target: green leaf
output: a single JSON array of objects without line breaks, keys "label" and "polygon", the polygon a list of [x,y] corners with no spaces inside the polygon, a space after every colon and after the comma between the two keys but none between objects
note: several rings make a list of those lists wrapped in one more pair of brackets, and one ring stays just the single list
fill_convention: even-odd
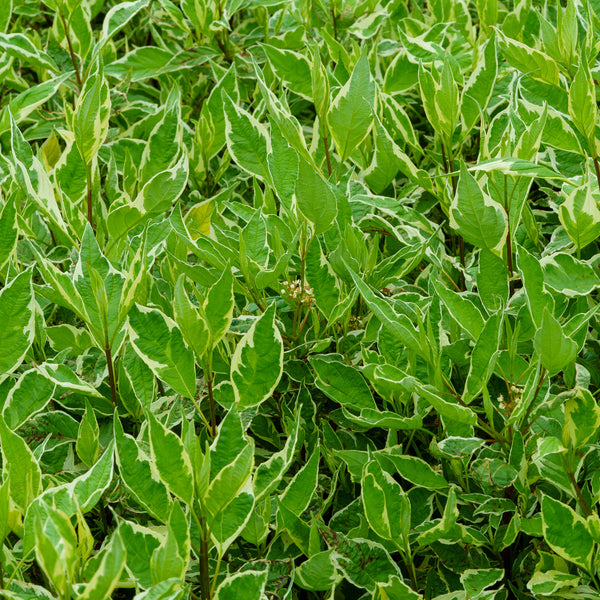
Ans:
[{"label": "green leaf", "polygon": [[76,451],[79,458],[88,468],[94,465],[98,458],[100,449],[99,440],[99,429],[94,409],[86,398],[86,409],[80,424],[76,444]]},{"label": "green leaf", "polygon": [[112,532],[109,542],[103,555],[100,563],[92,578],[87,584],[83,593],[78,597],[82,600],[105,600],[112,597],[112,593],[115,588],[119,586],[121,574],[126,564],[126,557],[125,548],[118,531]]},{"label": "green leaf", "polygon": [[517,259],[518,267],[520,271],[531,317],[533,322],[539,327],[546,307],[551,306],[552,299],[544,290],[544,274],[540,262],[528,251],[524,247],[519,245],[517,248]]},{"label": "green leaf", "polygon": [[287,438],[283,449],[279,452],[275,452],[265,461],[258,465],[253,478],[254,486],[254,491],[257,503],[270,494],[275,491],[284,475],[292,464],[298,441],[301,421],[298,412],[294,426]]},{"label": "green leaf", "polygon": [[416,390],[426,401],[430,403],[439,414],[451,420],[468,425],[474,425],[477,421],[477,416],[472,410],[465,406],[443,399],[436,390],[432,386],[423,384],[413,379]]},{"label": "green leaf", "polygon": [[586,296],[592,293],[596,288],[600,286],[600,278],[591,265],[577,259],[569,254],[563,253],[555,253],[542,259],[541,263],[544,273],[544,282],[550,287],[558,291],[567,296]]},{"label": "green leaf", "polygon": [[567,505],[544,494],[541,501],[543,534],[547,543],[558,555],[567,560],[574,563],[589,573],[592,568],[592,562],[595,545],[586,520],[575,512]]},{"label": "green leaf", "polygon": [[141,10],[149,5],[150,0],[135,0],[137,1],[123,2],[114,6],[107,12],[102,25],[102,33],[95,50],[96,52],[101,48],[136,15]]},{"label": "green leaf", "polygon": [[172,166],[153,175],[140,191],[132,205],[126,205],[122,207],[135,211],[129,217],[132,223],[125,228],[130,229],[143,219],[143,215],[147,213],[157,213],[170,210],[184,191],[188,180],[189,167],[187,154],[184,150],[179,157],[178,161]]},{"label": "green leaf", "polygon": [[[209,516],[209,527],[212,528],[216,518],[233,502],[239,498],[243,503],[246,498],[241,498],[240,495],[251,475],[254,465],[254,442],[246,442],[245,446],[233,460],[225,466],[212,478],[203,501]],[[243,529],[244,521],[239,530]],[[246,497],[248,492],[244,492]]]},{"label": "green leaf", "polygon": [[299,211],[305,218],[313,224],[315,234],[321,234],[330,229],[334,223],[338,210],[335,196],[330,185],[316,169],[313,165],[303,158],[299,156],[298,171],[298,177],[296,181],[295,196]]},{"label": "green leaf", "polygon": [[555,86],[559,86],[559,72],[557,62],[547,55],[540,51],[528,46],[523,43],[508,37],[495,28],[498,35],[499,43],[501,51],[509,64],[517,69],[522,73],[530,77]]},{"label": "green leaf", "polygon": [[585,186],[576,186],[567,188],[566,200],[560,205],[558,213],[560,221],[569,236],[579,250],[587,246],[600,236],[600,210],[592,193],[591,179],[589,176]]},{"label": "green leaf", "polygon": [[540,326],[536,332],[534,340],[534,348],[542,363],[550,375],[554,375],[565,368],[576,359],[578,348],[577,343],[565,334],[558,320],[549,312],[545,307]]},{"label": "green leaf", "polygon": [[283,370],[283,341],[275,322],[275,306],[271,305],[252,325],[250,329],[239,342],[233,355],[231,365],[231,379],[237,405],[239,410],[256,407],[271,396],[281,377]]},{"label": "green leaf", "polygon": [[298,517],[305,511],[309,504],[317,489],[320,457],[320,448],[318,445],[302,468],[295,475],[279,498],[281,504]]},{"label": "green leaf", "polygon": [[595,135],[597,118],[597,110],[595,84],[589,68],[587,52],[584,51],[579,58],[579,67],[569,88],[568,105],[569,114],[575,126],[588,142],[592,156],[596,156],[597,150],[597,144],[595,139]]},{"label": "green leaf", "polygon": [[185,343],[182,335],[175,322],[157,309],[146,308],[136,304],[129,313],[128,320],[130,341],[137,354],[152,371],[155,375],[163,380],[181,395],[190,398],[195,397],[196,385],[194,357],[193,353]]},{"label": "green leaf", "polygon": [[231,324],[235,302],[233,287],[234,279],[231,268],[228,264],[223,270],[221,277],[210,287],[203,306],[205,318],[209,328],[210,334],[211,345],[213,349],[228,331]]},{"label": "green leaf", "polygon": [[408,586],[400,577],[392,575],[385,584],[377,584],[377,590],[379,595],[374,597],[378,600],[422,600],[423,596]]},{"label": "green leaf", "polygon": [[177,502],[175,502],[172,509],[171,516],[167,525],[166,533],[159,546],[154,549],[150,561],[150,565],[151,577],[154,584],[170,578],[177,578],[182,579],[185,575],[186,570],[188,566],[189,554],[184,557],[181,556],[178,545],[177,533],[174,529],[172,523],[174,515],[179,514],[183,523],[186,528],[185,534],[189,539],[189,532],[186,519],[181,508]]},{"label": "green leaf", "polygon": [[574,449],[579,448],[597,437],[600,425],[600,410],[593,395],[587,389],[577,388],[576,393],[567,400],[564,405],[565,422],[563,428],[563,443],[566,447],[570,444]]},{"label": "green leaf", "polygon": [[464,571],[461,575],[460,580],[464,587],[467,597],[474,598],[480,597],[483,591],[502,580],[505,575],[505,569],[491,568],[485,569],[469,569]]},{"label": "green leaf", "polygon": [[101,59],[95,64],[95,69],[88,77],[77,100],[73,117],[73,129],[77,146],[85,163],[90,165],[104,142],[108,132],[111,104],[108,85],[103,75],[103,65]]},{"label": "green leaf", "polygon": [[357,62],[348,81],[339,91],[331,104],[327,118],[332,136],[342,163],[348,158],[367,136],[373,123],[373,113],[375,102],[375,85],[371,77],[368,59],[366,53],[362,53]]},{"label": "green leaf", "polygon": [[7,53],[7,55],[14,57],[20,60],[23,64],[30,65],[58,73],[59,70],[52,58],[45,52],[36,48],[30,39],[22,33],[0,33],[0,49]]},{"label": "green leaf", "polygon": [[11,388],[6,399],[3,411],[3,416],[8,427],[15,430],[32,417],[42,411],[50,401],[54,393],[56,384],[38,370],[30,369],[21,375],[15,386]]},{"label": "green leaf", "polygon": [[504,208],[483,191],[474,177],[468,172],[466,165],[462,163],[457,193],[450,206],[450,224],[466,241],[478,247],[487,249],[493,253],[500,256],[505,243],[508,227],[507,217]]},{"label": "green leaf", "polygon": [[104,348],[114,337],[121,325],[119,319],[120,303],[125,279],[123,275],[113,267],[101,252],[92,228],[87,222],[82,238],[78,261],[73,276],[73,283],[85,307],[88,326],[99,347]]},{"label": "green leaf", "polygon": [[246,526],[252,514],[254,508],[255,500],[252,488],[252,480],[249,478],[233,499],[226,507],[217,514],[211,523],[211,538],[217,549],[219,556],[223,557],[230,546],[240,535]]},{"label": "green leaf", "polygon": [[225,578],[220,584],[215,593],[214,600],[237,600],[242,597],[246,600],[261,600],[266,586],[267,578],[267,571],[255,571],[249,570],[236,573]]},{"label": "green leaf", "polygon": [[238,166],[245,171],[267,183],[271,183],[271,178],[267,158],[271,151],[270,137],[264,125],[260,123],[250,114],[235,104],[224,90],[222,96],[225,118],[225,130],[228,150]]},{"label": "green leaf", "polygon": [[133,580],[137,582],[142,588],[149,588],[152,583],[150,562],[154,551],[161,544],[161,537],[159,533],[152,529],[147,528],[134,522],[124,519],[120,519],[118,530],[126,551],[127,562],[126,560],[127,569]]},{"label": "green leaf", "polygon": [[402,577],[397,563],[390,556],[387,550],[379,543],[361,538],[349,539],[338,533],[336,540],[329,543],[334,550],[333,558],[337,567],[349,582],[358,587],[366,589],[373,594],[377,585],[387,583],[392,576]]},{"label": "green leaf", "polygon": [[18,237],[17,219],[16,212],[16,207],[14,203],[9,201],[5,203],[0,214],[0,273],[2,272],[11,255],[15,249]]},{"label": "green leaf", "polygon": [[447,288],[435,280],[433,284],[435,291],[446,307],[449,313],[469,335],[473,340],[477,340],[484,328],[485,321],[480,309],[477,306],[467,295],[457,293]]},{"label": "green leaf", "polygon": [[316,304],[320,311],[329,319],[335,308],[339,304],[340,298],[340,293],[338,281],[331,266],[325,257],[318,238],[312,241],[309,247],[306,259],[306,279],[308,283],[313,290]]},{"label": "green leaf", "polygon": [[142,155],[142,162],[139,169],[140,177],[142,182],[147,182],[158,174],[172,168],[180,155],[182,148],[181,101],[181,93],[178,86],[173,86],[159,114],[160,118],[150,133]]},{"label": "green leaf", "polygon": [[326,550],[313,555],[295,569],[295,574],[299,586],[305,590],[314,591],[329,591],[341,579],[338,573],[333,560],[333,550]]},{"label": "green leaf", "polygon": [[263,44],[262,47],[275,74],[283,81],[284,85],[297,94],[309,101],[312,101],[312,85],[311,66],[307,58],[300,53],[289,50],[277,48],[267,44]]},{"label": "green leaf", "polygon": [[372,460],[364,466],[361,484],[361,496],[366,518],[370,526],[376,534],[385,539],[393,541],[404,552],[408,543],[408,533],[410,529],[410,519],[411,511],[410,500],[402,488],[392,477],[389,473],[382,469],[378,461]]},{"label": "green leaf", "polygon": [[476,343],[471,356],[470,367],[467,378],[463,395],[463,401],[468,404],[477,396],[486,385],[494,370],[502,333],[503,325],[503,315],[502,311],[498,311],[488,319]]},{"label": "green leaf", "polygon": [[119,419],[115,414],[114,423],[114,432],[116,445],[117,459],[121,480],[132,496],[138,502],[155,518],[162,522],[166,522],[171,509],[172,501],[165,485],[161,480],[153,463],[142,451],[139,445],[133,437],[124,433],[122,425]]},{"label": "green leaf", "polygon": [[146,415],[149,429],[151,456],[161,479],[167,486],[170,491],[188,505],[192,503],[193,493],[193,481],[192,464],[179,436],[165,427],[149,410]]},{"label": "green leaf", "polygon": [[360,373],[354,368],[336,360],[330,360],[326,355],[322,357],[312,355],[309,360],[316,374],[316,385],[325,394],[343,406],[359,411],[364,408],[376,409],[377,407],[367,383]]},{"label": "green leaf", "polygon": [[479,256],[479,266],[476,280],[478,293],[486,309],[490,312],[492,312],[506,305],[508,301],[509,295],[508,271],[504,260],[491,252],[487,250],[481,250]]},{"label": "green leaf", "polygon": [[34,323],[35,325],[34,313],[35,303],[32,285],[32,270],[28,269],[15,277],[0,292],[0,322],[4,323],[0,336],[0,382],[20,366],[33,341],[35,333]]},{"label": "green leaf", "polygon": [[397,313],[387,299],[376,296],[369,286],[351,269],[346,265],[347,268],[358,290],[369,307],[385,328],[392,334],[397,337],[399,341],[411,350],[422,356],[427,356],[427,349],[422,347],[418,334],[410,318],[405,314],[401,314]]},{"label": "green leaf", "polygon": [[417,486],[433,490],[447,488],[448,484],[444,477],[441,473],[434,471],[432,467],[422,459],[416,457],[403,454],[399,454],[387,452],[378,456],[378,461],[391,463],[402,478]]},{"label": "green leaf", "polygon": [[3,418],[0,418],[0,439],[3,468],[8,474],[11,498],[14,503],[24,515],[31,502],[42,490],[42,473],[39,465],[24,439],[9,429]]},{"label": "green leaf", "polygon": [[201,315],[197,308],[191,301],[185,289],[185,275],[182,274],[178,279],[174,292],[173,311],[174,309],[174,318],[188,346],[193,350],[196,357],[199,361],[203,357],[209,346],[209,327],[207,322]]}]

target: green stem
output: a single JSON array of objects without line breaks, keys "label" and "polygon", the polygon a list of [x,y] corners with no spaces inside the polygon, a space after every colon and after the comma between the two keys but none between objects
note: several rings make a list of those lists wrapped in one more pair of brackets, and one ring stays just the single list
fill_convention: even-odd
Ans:
[{"label": "green stem", "polygon": [[[444,144],[442,141],[441,146],[442,159],[445,172],[450,176],[453,198],[455,198],[457,194],[457,181],[455,175],[450,175],[453,171],[454,166],[453,163],[453,158],[451,152],[450,144],[448,144],[448,154],[447,158]],[[466,282],[464,273],[466,266],[465,253],[464,240],[460,234],[457,233],[459,249],[459,258],[462,269],[460,273],[460,287],[462,291],[466,290]]]},{"label": "green stem", "polygon": [[593,158],[594,166],[599,186],[600,188],[600,165],[598,159],[599,158],[595,155]]},{"label": "green stem", "polygon": [[326,158],[327,167],[328,171],[328,176],[331,176],[332,172],[332,171],[329,148],[329,143],[328,136],[323,136],[323,140]]},{"label": "green stem", "polygon": [[510,224],[510,205],[507,194],[507,175],[504,173],[504,207],[507,219],[507,224],[508,224],[506,237],[507,259],[507,266],[509,273],[509,284],[510,296],[513,297],[515,291],[513,277],[514,270],[513,263],[512,239]]},{"label": "green stem", "polygon": [[117,393],[115,377],[111,351],[110,347],[107,342],[104,349],[107,365],[109,379],[109,383],[110,387],[113,406],[117,407]]},{"label": "green stem", "polygon": [[213,376],[211,368],[209,364],[209,370],[205,373],[205,377],[207,385],[207,389],[209,402],[212,438],[216,437],[217,433],[216,416],[215,406],[212,383],[213,385]]},{"label": "green stem", "polygon": [[93,205],[92,207],[93,193],[92,168],[89,163],[86,167],[87,196],[87,219],[91,227],[94,229],[93,218]]},{"label": "green stem", "polygon": [[586,517],[589,517],[593,514],[587,503],[583,497],[579,486],[576,480],[574,475],[573,470],[568,467],[566,460],[563,454],[560,454],[565,468],[578,501],[578,503],[583,512]]},{"label": "green stem", "polygon": [[334,38],[337,42],[338,38],[338,34],[337,25],[338,16],[336,15],[334,7],[332,5],[331,10],[332,22],[333,26]]}]

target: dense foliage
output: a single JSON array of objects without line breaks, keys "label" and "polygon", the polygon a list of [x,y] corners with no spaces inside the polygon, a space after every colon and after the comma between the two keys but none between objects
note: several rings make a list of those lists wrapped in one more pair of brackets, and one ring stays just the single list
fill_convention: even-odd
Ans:
[{"label": "dense foliage", "polygon": [[417,600],[600,599],[600,427],[599,259],[600,203],[596,90],[600,76],[600,4],[590,1],[472,0],[4,0],[0,1],[0,432],[0,597],[26,599],[338,599]]}]

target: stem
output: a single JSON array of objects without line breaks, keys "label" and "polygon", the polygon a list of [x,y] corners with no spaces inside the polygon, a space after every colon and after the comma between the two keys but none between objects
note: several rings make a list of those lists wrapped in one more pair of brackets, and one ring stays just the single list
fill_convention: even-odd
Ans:
[{"label": "stem", "polygon": [[325,151],[327,166],[328,172],[328,176],[331,176],[332,172],[330,157],[329,148],[328,136],[323,136],[323,140]]},{"label": "stem", "polygon": [[507,176],[505,173],[504,178],[504,207],[507,219],[507,225],[508,223],[506,240],[507,254],[507,266],[509,273],[509,282],[510,296],[514,296],[514,282],[512,278],[514,270],[513,267],[513,259],[512,244],[510,222],[510,208],[507,193]]},{"label": "stem", "polygon": [[117,406],[117,392],[112,359],[111,351],[110,347],[107,342],[104,349],[106,358],[109,379],[109,383],[111,391],[112,402],[115,407]]},{"label": "stem", "polygon": [[297,335],[299,336],[301,334],[304,327],[306,323],[308,317],[310,313],[310,309],[311,308],[307,307],[307,312],[306,312],[304,317],[300,324]]},{"label": "stem", "polygon": [[69,27],[65,19],[63,14],[59,10],[59,15],[64,29],[68,47],[69,52],[74,69],[77,83],[78,87],[81,87],[82,81],[78,63],[76,55],[73,48],[69,33]]},{"label": "stem", "polygon": [[211,428],[212,438],[216,437],[217,433],[216,416],[214,398],[213,393],[213,389],[212,385],[213,381],[211,369],[208,372],[209,374],[207,378],[205,374],[207,386],[207,390],[208,394],[210,411]]},{"label": "stem", "polygon": [[414,591],[418,592],[418,586],[417,581],[416,570],[414,564],[414,558],[410,550],[409,542],[405,539],[405,547],[406,559],[408,563],[408,568],[412,586]]},{"label": "stem", "polygon": [[[466,264],[465,255],[464,240],[460,234],[457,234],[459,247],[459,258],[462,269],[460,273],[460,287],[462,291],[466,290],[466,283],[464,271]],[[453,164],[453,158],[450,149],[447,158],[443,142],[440,142],[444,169],[447,174],[452,173],[454,169]],[[451,181],[453,198],[455,198],[457,193],[457,183],[455,175],[451,175],[450,178]]]},{"label": "stem", "polygon": [[93,191],[92,186],[93,186],[92,177],[92,170],[91,165],[86,165],[87,194],[87,219],[91,227],[94,229],[93,219],[92,196]]},{"label": "stem", "polygon": [[593,159],[595,171],[599,186],[600,186],[600,167],[599,163],[598,158],[597,156],[594,156]]},{"label": "stem", "polygon": [[[532,408],[543,385],[547,375],[547,371],[542,366],[539,380],[535,390],[534,395],[526,411],[522,421],[524,423],[526,423]],[[524,434],[528,431],[532,424],[528,424],[522,433]]]},{"label": "stem", "polygon": [[219,555],[217,559],[217,562],[214,575],[213,576],[213,582],[210,591],[210,595],[213,596],[215,591],[217,580],[218,575],[220,570],[221,562],[221,556]]},{"label": "stem", "polygon": [[[200,574],[201,582],[202,598],[205,600],[210,600],[211,594],[209,571],[209,565],[208,561],[209,555],[208,541],[206,532],[202,529],[201,532],[200,553],[199,560]],[[202,517],[200,521],[203,526],[204,524],[204,520]]]},{"label": "stem", "polygon": [[575,478],[572,470],[568,466],[565,458],[563,454],[561,454],[561,457],[566,470],[577,498],[579,504],[586,517],[592,516],[592,512],[582,495],[581,490]]},{"label": "stem", "polygon": [[333,25],[334,38],[337,42],[338,38],[337,21],[338,18],[336,14],[335,15],[335,10],[333,6],[331,8],[332,23]]}]

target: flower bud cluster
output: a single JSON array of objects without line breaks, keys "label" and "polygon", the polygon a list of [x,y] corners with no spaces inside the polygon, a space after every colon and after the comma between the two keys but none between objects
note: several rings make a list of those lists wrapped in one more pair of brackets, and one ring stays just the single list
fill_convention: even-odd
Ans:
[{"label": "flower bud cluster", "polygon": [[307,284],[302,285],[300,279],[293,281],[285,281],[281,290],[281,295],[285,297],[299,305],[310,307],[315,304],[314,292],[312,288]]}]

